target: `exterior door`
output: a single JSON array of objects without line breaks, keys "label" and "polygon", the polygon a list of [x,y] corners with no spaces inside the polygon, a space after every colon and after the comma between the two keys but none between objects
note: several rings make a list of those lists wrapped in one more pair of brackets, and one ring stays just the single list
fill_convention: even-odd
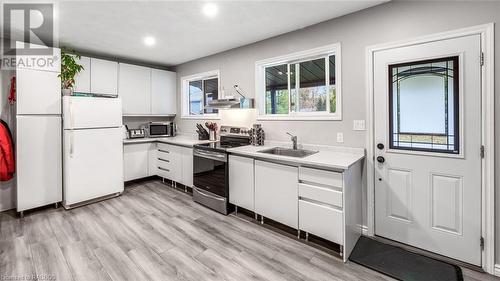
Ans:
[{"label": "exterior door", "polygon": [[475,265],[481,265],[481,92],[481,68],[480,63],[481,45],[480,34],[379,51],[374,54],[374,86],[375,186],[375,234],[390,239]]}]

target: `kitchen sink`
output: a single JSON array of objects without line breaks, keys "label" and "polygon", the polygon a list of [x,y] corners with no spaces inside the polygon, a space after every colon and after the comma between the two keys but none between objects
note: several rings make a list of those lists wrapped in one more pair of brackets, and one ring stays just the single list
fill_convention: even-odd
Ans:
[{"label": "kitchen sink", "polygon": [[257,151],[257,152],[277,155],[294,157],[301,158],[312,155],[318,152],[319,151],[315,151],[300,149],[292,149],[280,147],[274,147],[274,148],[263,150]]}]

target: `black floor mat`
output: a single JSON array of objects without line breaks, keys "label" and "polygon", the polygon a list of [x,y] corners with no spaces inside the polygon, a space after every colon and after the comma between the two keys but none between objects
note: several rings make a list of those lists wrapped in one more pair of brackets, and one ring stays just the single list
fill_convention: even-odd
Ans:
[{"label": "black floor mat", "polygon": [[361,237],[358,241],[350,256],[349,260],[389,276],[400,280],[419,281],[429,281],[433,280],[446,281],[462,281],[463,277],[460,267],[417,254],[410,252],[398,247],[382,243],[366,237]]}]

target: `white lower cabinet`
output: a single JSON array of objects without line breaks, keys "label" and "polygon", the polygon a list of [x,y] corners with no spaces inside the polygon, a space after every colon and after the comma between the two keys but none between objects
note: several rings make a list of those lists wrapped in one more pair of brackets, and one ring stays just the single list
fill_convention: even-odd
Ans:
[{"label": "white lower cabinet", "polygon": [[343,173],[303,167],[300,167],[299,172],[299,229],[342,245],[344,241],[343,202]]},{"label": "white lower cabinet", "polygon": [[156,153],[157,175],[163,178],[171,180],[182,184],[191,187],[193,186],[193,149],[189,147],[185,147],[181,146],[163,143],[158,143]]},{"label": "white lower cabinet", "polygon": [[294,228],[298,228],[298,168],[296,167],[257,160],[255,160],[255,212],[283,224]]},{"label": "white lower cabinet", "polygon": [[319,203],[302,200],[299,200],[299,229],[339,244],[343,246],[343,212],[330,206]]},{"label": "white lower cabinet", "polygon": [[182,178],[182,154],[181,147],[174,145],[162,143],[158,143],[157,156],[157,172],[158,176],[177,182],[181,182]]},{"label": "white lower cabinet", "polygon": [[152,143],[139,143],[135,144],[128,144],[124,145],[124,153],[123,157],[124,165],[124,181],[128,181],[145,177],[149,176],[149,149]]},{"label": "white lower cabinet", "polygon": [[255,210],[254,199],[254,182],[255,178],[254,173],[254,159],[232,155],[229,155],[229,202],[237,206],[253,211]]},{"label": "white lower cabinet", "polygon": [[193,186],[193,150],[192,148],[184,147],[180,147],[181,151],[182,165],[182,177],[180,183],[186,186],[191,187]]},{"label": "white lower cabinet", "polygon": [[124,145],[124,181],[128,181],[132,180],[156,175],[166,179],[174,181],[182,184],[191,187],[193,183],[193,155],[192,148],[162,143],[130,143]]},{"label": "white lower cabinet", "polygon": [[157,175],[157,167],[156,163],[157,155],[157,144],[155,143],[150,143],[150,145],[148,149],[148,176],[153,176]]},{"label": "white lower cabinet", "polygon": [[356,162],[346,170],[336,171],[305,167],[299,167],[253,159],[241,156],[229,155],[229,202],[253,211],[257,214],[297,229],[333,242],[341,246],[344,261],[346,261],[361,234],[362,216],[361,204],[362,176],[362,161]]}]

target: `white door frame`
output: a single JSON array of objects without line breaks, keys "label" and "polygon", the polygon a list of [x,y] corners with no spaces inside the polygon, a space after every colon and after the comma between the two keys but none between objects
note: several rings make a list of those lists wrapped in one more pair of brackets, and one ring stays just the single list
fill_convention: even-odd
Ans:
[{"label": "white door frame", "polygon": [[446,32],[429,35],[407,40],[366,47],[367,111],[367,132],[366,136],[367,150],[367,226],[365,234],[369,236],[374,236],[375,224],[375,196],[374,133],[373,102],[374,104],[373,73],[374,69],[373,60],[375,52],[385,50],[407,46],[422,44],[431,42],[477,34],[481,35],[481,48],[484,55],[484,63],[482,69],[482,115],[482,144],[485,149],[484,157],[482,161],[482,199],[481,206],[482,211],[481,232],[484,239],[484,249],[482,255],[482,268],[490,274],[494,274],[495,262],[495,196],[494,187],[495,169],[494,160],[495,152],[494,147],[495,143],[494,132],[494,23],[490,23]]}]

